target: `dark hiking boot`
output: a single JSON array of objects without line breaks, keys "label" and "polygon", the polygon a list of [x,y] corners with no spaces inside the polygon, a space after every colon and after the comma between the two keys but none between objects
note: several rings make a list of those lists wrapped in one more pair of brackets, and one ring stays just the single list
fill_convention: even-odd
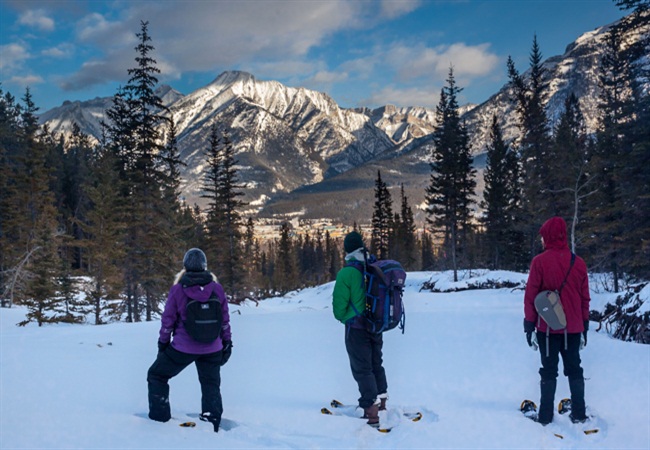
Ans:
[{"label": "dark hiking boot", "polygon": [[367,424],[375,428],[379,428],[379,407],[378,403],[375,403],[368,408],[364,408],[364,418],[367,418]]},{"label": "dark hiking boot", "polygon": [[149,393],[149,412],[148,417],[152,420],[160,422],[168,422],[171,418],[171,411],[167,395],[158,395]]},{"label": "dark hiking boot", "polygon": [[578,377],[576,378],[569,378],[569,384],[571,395],[571,410],[570,419],[575,423],[581,423],[587,421],[586,408],[584,396],[585,386],[583,377]]},{"label": "dark hiking boot", "polygon": [[380,402],[379,407],[379,411],[386,411],[386,405],[388,397],[388,395],[387,393],[383,393],[378,396],[378,398]]},{"label": "dark hiking boot", "polygon": [[556,380],[542,380],[540,383],[540,390],[541,396],[538,417],[538,422],[543,425],[546,425],[552,422],[554,409],[554,398],[556,387]]},{"label": "dark hiking boot", "polygon": [[199,415],[200,420],[203,421],[212,423],[214,430],[214,432],[218,432],[219,430],[221,418],[208,412],[204,412]]}]

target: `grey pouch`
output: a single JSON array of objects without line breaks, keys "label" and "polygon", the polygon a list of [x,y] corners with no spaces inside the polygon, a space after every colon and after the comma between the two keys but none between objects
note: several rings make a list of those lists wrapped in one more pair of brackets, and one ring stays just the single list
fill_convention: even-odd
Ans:
[{"label": "grey pouch", "polygon": [[534,303],[539,316],[543,319],[552,330],[561,330],[565,328],[567,324],[565,312],[564,312],[558,291],[545,290],[540,292],[535,298]]}]

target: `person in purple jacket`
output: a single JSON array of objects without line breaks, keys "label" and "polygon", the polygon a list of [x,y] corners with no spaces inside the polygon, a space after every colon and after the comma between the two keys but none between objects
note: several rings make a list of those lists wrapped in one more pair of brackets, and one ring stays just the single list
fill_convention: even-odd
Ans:
[{"label": "person in purple jacket", "polygon": [[[185,254],[183,262],[184,268],[176,277],[174,284],[170,290],[162,317],[158,343],[158,356],[147,373],[149,409],[149,418],[155,421],[166,422],[171,419],[171,410],[169,400],[169,386],[168,381],[193,362],[196,366],[202,393],[201,408],[201,419],[212,423],[216,433],[219,429],[223,408],[220,390],[220,368],[229,360],[232,350],[232,343],[227,299],[223,288],[217,281],[216,276],[207,270],[207,259],[203,251],[197,248],[192,248]],[[185,327],[187,316],[186,305],[193,300],[206,303],[216,295],[221,307],[221,331],[213,342],[200,342],[190,336]]]}]

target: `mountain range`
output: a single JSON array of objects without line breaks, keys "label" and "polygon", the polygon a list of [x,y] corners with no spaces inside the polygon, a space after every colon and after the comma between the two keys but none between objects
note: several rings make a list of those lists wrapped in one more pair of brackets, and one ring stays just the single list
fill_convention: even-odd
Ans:
[{"label": "mountain range", "polygon": [[[181,159],[187,164],[183,172],[182,193],[190,204],[200,203],[200,187],[211,125],[218,124],[227,127],[237,152],[238,170],[250,211],[262,217],[294,215],[310,219],[326,217],[346,223],[367,222],[371,216],[374,199],[373,188],[378,169],[392,190],[394,202],[399,202],[399,185],[403,184],[411,205],[421,206],[430,175],[431,134],[435,128],[435,110],[419,107],[341,108],[328,94],[303,88],[288,87],[278,82],[258,80],[251,73],[227,70],[206,86],[185,95],[164,84],[156,90],[175,120]],[[608,25],[581,36],[567,47],[565,53],[544,60],[549,86],[547,112],[552,124],[561,113],[565,99],[572,93],[578,96],[588,131],[594,132],[598,119],[598,72]],[[481,197],[486,142],[492,117],[496,114],[508,142],[517,139],[517,116],[510,89],[508,83],[481,105],[463,105],[461,112],[469,130],[478,175],[477,200]],[[112,97],[66,103],[39,116],[53,132],[69,133],[76,121],[82,132],[98,138],[104,111],[112,105]]]}]

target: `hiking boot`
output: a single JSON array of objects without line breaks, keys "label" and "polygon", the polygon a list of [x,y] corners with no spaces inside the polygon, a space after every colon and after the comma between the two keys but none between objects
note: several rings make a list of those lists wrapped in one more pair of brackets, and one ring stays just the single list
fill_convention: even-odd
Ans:
[{"label": "hiking boot", "polygon": [[212,423],[214,430],[214,432],[218,432],[220,424],[221,418],[213,415],[209,412],[204,412],[206,413],[201,413],[199,416],[200,420],[203,421]]},{"label": "hiking boot", "polygon": [[379,407],[379,411],[386,411],[386,404],[388,397],[388,393],[378,394],[378,398],[380,402]]},{"label": "hiking boot", "polygon": [[581,417],[579,416],[577,416],[572,413],[569,416],[571,422],[575,424],[584,423],[587,421],[588,421],[588,417],[585,415]]},{"label": "hiking boot", "polygon": [[369,407],[364,409],[364,418],[368,418],[367,424],[378,429],[379,425],[379,405],[377,401]]},{"label": "hiking boot", "polygon": [[571,412],[570,417],[573,423],[581,423],[587,420],[585,400],[585,386],[584,377],[580,376],[581,377],[575,377],[569,378],[569,386],[571,394]]},{"label": "hiking boot", "polygon": [[541,395],[538,416],[538,422],[543,425],[546,425],[552,422],[554,409],[554,399],[556,388],[556,379],[551,380],[542,380],[540,383],[540,387]]}]

